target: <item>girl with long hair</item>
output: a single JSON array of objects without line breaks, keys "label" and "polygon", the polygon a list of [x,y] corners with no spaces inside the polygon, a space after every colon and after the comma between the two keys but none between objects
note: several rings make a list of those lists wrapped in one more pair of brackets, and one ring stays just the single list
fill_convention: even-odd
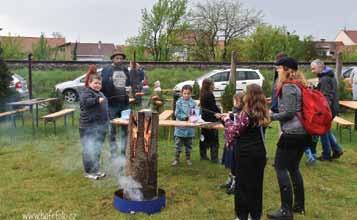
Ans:
[{"label": "girl with long hair", "polygon": [[255,83],[247,86],[246,94],[244,98],[244,106],[242,111],[238,114],[234,114],[235,120],[231,120],[229,116],[223,116],[222,120],[224,121],[225,127],[226,140],[228,144],[233,142],[235,138],[238,145],[235,146],[236,158],[236,175],[238,178],[236,183],[235,202],[235,209],[237,217],[241,220],[247,220],[250,214],[252,220],[256,220],[260,219],[262,214],[262,204],[263,184],[264,170],[266,163],[266,151],[264,141],[264,128],[267,127],[270,122],[269,113],[265,96],[261,87]]}]

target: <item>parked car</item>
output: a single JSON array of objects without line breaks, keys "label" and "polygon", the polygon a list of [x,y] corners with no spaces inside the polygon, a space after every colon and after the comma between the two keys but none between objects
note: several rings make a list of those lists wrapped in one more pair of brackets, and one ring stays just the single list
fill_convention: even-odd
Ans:
[{"label": "parked car", "polygon": [[[12,76],[12,80],[9,87],[13,89],[15,89],[18,94],[20,99],[28,99],[29,97],[29,93],[26,80],[21,76],[15,73],[13,73]],[[16,101],[18,101],[17,99]]]},{"label": "parked car", "polygon": [[[79,100],[79,94],[81,90],[85,85],[85,74],[81,76],[80,76],[73,80],[60,83],[56,85],[55,86],[56,91],[62,93],[64,97],[64,100],[69,103],[73,103]],[[97,68],[97,73],[100,74],[101,74],[102,68],[98,69]],[[130,92],[130,87],[128,87],[126,88],[127,92]],[[149,86],[145,85],[144,84],[144,88],[146,88]]]},{"label": "parked car", "polygon": [[[214,83],[214,89],[213,93],[216,98],[220,98],[225,88],[229,83],[230,69],[218,69],[207,73],[200,77],[195,79],[201,88],[203,80],[207,78],[211,79]],[[236,68],[236,91],[245,91],[247,85],[253,84],[257,84],[263,86],[264,77],[259,70],[255,69],[250,69]],[[178,84],[174,87],[175,93],[179,93],[184,85],[189,85],[193,86],[195,80],[185,81]]]},{"label": "parked car", "polygon": [[348,67],[342,69],[341,77],[343,78],[346,85],[346,90],[352,92],[352,85],[350,80],[351,74],[353,71],[357,71],[357,66],[352,66]]}]

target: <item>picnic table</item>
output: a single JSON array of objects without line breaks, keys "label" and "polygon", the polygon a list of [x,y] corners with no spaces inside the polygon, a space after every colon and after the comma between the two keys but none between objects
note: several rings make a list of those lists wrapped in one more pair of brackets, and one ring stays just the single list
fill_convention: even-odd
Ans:
[{"label": "picnic table", "polygon": [[[166,120],[159,120],[159,126],[166,127],[190,127],[195,128],[195,127],[211,129],[222,129],[223,127],[223,125],[221,123],[217,122],[195,122],[195,123],[187,121]],[[111,123],[114,125],[118,126],[127,125],[129,124],[129,120],[128,119],[116,118],[111,121]]]},{"label": "picnic table", "polygon": [[355,131],[356,129],[357,131],[357,101],[339,101],[339,104],[344,107],[351,109],[353,109],[355,113],[354,118]]},{"label": "picnic table", "polygon": [[[32,99],[15,102],[8,103],[6,104],[10,106],[13,108],[20,106],[26,106],[30,107],[32,116],[32,130],[34,134],[35,124],[38,129],[39,114],[38,111],[38,106],[41,104],[47,103],[53,101],[58,100],[58,98],[45,98],[47,99],[39,98],[34,98],[36,99]],[[33,111],[33,107],[35,104],[35,112]]]}]

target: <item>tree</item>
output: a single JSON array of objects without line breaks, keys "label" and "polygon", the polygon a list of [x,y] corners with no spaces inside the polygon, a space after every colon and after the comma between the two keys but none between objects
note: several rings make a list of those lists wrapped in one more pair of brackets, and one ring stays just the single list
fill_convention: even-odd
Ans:
[{"label": "tree", "polygon": [[154,5],[150,12],[146,9],[142,9],[142,25],[139,38],[141,43],[144,47],[149,48],[150,53],[151,53],[156,61],[169,59],[169,55],[171,43],[173,41],[174,37],[175,30],[180,29],[180,27],[184,26],[183,16],[186,14],[187,0],[158,0]]},{"label": "tree", "polygon": [[244,46],[240,45],[240,49],[244,57],[243,60],[274,61],[277,53],[282,51],[290,56],[295,58],[299,60],[309,60],[316,56],[316,52],[314,46],[311,36],[306,37],[302,40],[300,40],[300,37],[293,32],[287,31],[286,27],[282,26],[275,26],[264,24],[258,26],[254,32],[242,41],[239,43],[244,44]]},{"label": "tree", "polygon": [[22,52],[21,47],[21,43],[18,37],[11,36],[11,34],[7,35],[9,36],[3,37],[1,39],[1,45],[3,50],[3,54],[2,55],[3,59],[23,59],[25,58],[25,54]]},{"label": "tree", "polygon": [[194,9],[190,14],[190,20],[195,30],[200,30],[211,35],[209,36],[210,54],[215,61],[216,57],[216,47],[219,40],[223,40],[223,51],[221,59],[227,61],[228,47],[235,38],[246,36],[249,33],[260,23],[261,23],[262,15],[261,11],[256,11],[252,9],[245,8],[239,0],[207,0],[205,4],[197,3]]},{"label": "tree", "polygon": [[35,60],[47,60],[51,59],[52,54],[53,50],[52,49],[48,44],[46,39],[43,33],[42,33],[40,37],[40,41],[32,46],[32,50],[33,56]]},{"label": "tree", "polygon": [[5,103],[11,93],[11,91],[9,87],[12,79],[11,74],[3,58],[3,53],[2,44],[0,44],[0,111],[4,111],[5,105],[6,107]]}]

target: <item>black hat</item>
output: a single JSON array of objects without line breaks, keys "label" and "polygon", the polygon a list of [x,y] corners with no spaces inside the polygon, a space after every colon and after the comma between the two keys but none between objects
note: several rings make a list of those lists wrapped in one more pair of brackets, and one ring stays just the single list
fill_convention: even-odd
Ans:
[{"label": "black hat", "polygon": [[111,61],[115,56],[117,56],[119,55],[123,57],[123,59],[126,59],[126,56],[123,52],[119,51],[114,51],[112,55],[110,57]]},{"label": "black hat", "polygon": [[291,69],[296,70],[298,70],[298,62],[294,59],[290,57],[284,57],[277,61],[275,65],[278,66],[284,66]]}]

